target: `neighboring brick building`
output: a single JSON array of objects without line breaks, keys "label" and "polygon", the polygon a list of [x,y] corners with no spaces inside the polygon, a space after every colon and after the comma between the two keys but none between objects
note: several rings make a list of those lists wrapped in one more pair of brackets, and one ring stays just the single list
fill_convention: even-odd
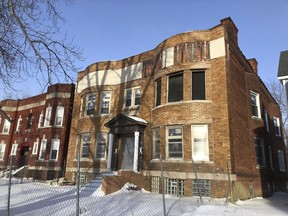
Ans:
[{"label": "neighboring brick building", "polygon": [[[23,99],[15,100],[4,100],[0,102],[1,108],[4,112],[0,113],[0,165],[1,169],[6,169],[9,165],[9,156],[13,154],[13,166],[17,168],[28,165],[25,171],[25,176],[43,180],[48,179],[52,179],[62,177],[64,173],[70,129],[75,86],[74,84],[56,84],[48,87],[47,93]],[[5,117],[6,113],[9,118],[13,120],[11,124]]]},{"label": "neighboring brick building", "polygon": [[150,191],[161,192],[161,154],[163,163],[164,190],[168,194],[189,196],[198,194],[197,183],[201,186],[202,196],[221,197],[232,196],[233,200],[271,194],[276,190],[287,190],[287,182],[286,159],[284,155],[285,148],[281,134],[281,115],[278,106],[259,77],[257,71],[257,61],[253,59],[247,60],[239,48],[237,37],[238,31],[231,18],[226,18],[218,25],[208,30],[185,32],[171,37],[159,44],[155,49],[118,61],[108,61],[92,64],[83,71],[79,72],[75,97],[67,161],[66,177],[75,181],[77,172],[77,155],[80,154],[81,178],[93,179],[99,172],[114,170],[118,171],[116,176],[104,176],[102,188],[106,193],[112,192],[123,185],[125,181],[133,183]]}]

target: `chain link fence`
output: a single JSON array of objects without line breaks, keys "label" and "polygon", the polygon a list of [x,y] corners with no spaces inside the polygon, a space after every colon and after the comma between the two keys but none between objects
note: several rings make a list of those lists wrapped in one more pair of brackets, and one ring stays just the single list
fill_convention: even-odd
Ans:
[{"label": "chain link fence", "polygon": [[[97,215],[119,216],[125,215],[129,216],[136,215],[162,215],[166,216],[171,215],[181,215],[191,211],[201,205],[201,202],[208,203],[211,199],[205,199],[200,202],[198,197],[187,197],[167,195],[167,187],[163,177],[160,176],[154,183],[160,190],[154,193],[141,190],[135,189],[134,185],[128,183],[119,191],[105,196],[101,189],[102,176],[98,176],[92,181],[83,185],[80,184],[80,172],[78,172],[78,180],[76,185],[71,185],[62,178],[54,180],[44,181],[40,181],[23,178],[16,178],[12,176],[13,170],[7,169],[5,177],[0,179],[0,216],[29,215],[46,216],[57,215]],[[1,171],[2,177],[5,171]],[[173,191],[173,188],[168,189]],[[225,204],[225,199],[222,203]]]}]

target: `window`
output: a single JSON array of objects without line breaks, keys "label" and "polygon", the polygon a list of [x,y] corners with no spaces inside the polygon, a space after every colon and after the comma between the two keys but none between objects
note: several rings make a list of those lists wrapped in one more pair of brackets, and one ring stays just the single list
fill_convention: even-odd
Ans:
[{"label": "window", "polygon": [[16,155],[17,151],[18,144],[13,144],[12,146],[10,155]]},{"label": "window", "polygon": [[274,129],[274,134],[277,136],[281,136],[280,121],[278,117],[273,117]]},{"label": "window", "polygon": [[168,157],[171,158],[178,158],[176,159],[182,158],[182,127],[180,126],[176,126],[172,127],[168,127],[167,131],[167,135],[168,139],[167,138],[168,144]]},{"label": "window", "polygon": [[54,125],[57,126],[62,126],[63,122],[64,111],[64,107],[62,106],[57,106],[56,111],[55,120]]},{"label": "window", "polygon": [[171,75],[167,78],[169,78],[168,85],[168,102],[175,102],[183,100],[183,73],[178,73],[176,74]]},{"label": "window", "polygon": [[86,96],[86,115],[90,115],[94,114],[95,108],[96,95],[94,94],[90,94]]},{"label": "window", "polygon": [[81,157],[84,158],[89,158],[90,156],[90,148],[91,138],[91,134],[89,133],[85,134],[84,135],[83,133],[81,142],[82,146]]},{"label": "window", "polygon": [[39,116],[38,124],[38,128],[42,127],[43,123],[43,112],[42,110]]},{"label": "window", "polygon": [[18,119],[17,123],[16,132],[19,132],[21,128],[22,122],[22,120],[21,115]]},{"label": "window", "polygon": [[155,176],[152,176],[151,179],[151,192],[154,192],[159,193],[160,183],[160,178]]},{"label": "window", "polygon": [[58,154],[59,150],[60,140],[58,139],[52,139],[51,144],[50,156],[50,160],[57,160],[58,158]]},{"label": "window", "polygon": [[44,127],[50,126],[50,121],[51,117],[52,107],[47,107],[46,110],[45,116]]},{"label": "window", "polygon": [[267,112],[265,108],[264,110],[264,116],[265,126],[268,133],[269,131],[269,117]]},{"label": "window", "polygon": [[28,116],[27,121],[26,129],[31,129],[33,117],[32,113],[31,112]]},{"label": "window", "polygon": [[194,161],[209,161],[209,152],[208,133],[208,129],[207,125],[193,125],[192,128],[192,156]]},{"label": "window", "polygon": [[41,144],[39,156],[39,160],[44,160],[45,158],[46,149],[47,143],[47,139],[42,139],[41,142]]},{"label": "window", "polygon": [[266,164],[265,155],[264,144],[263,139],[259,138],[255,138],[255,145],[256,157],[256,161],[258,166],[265,166]]},{"label": "window", "polygon": [[171,48],[168,48],[162,51],[162,68],[164,68],[170,66],[174,64],[174,47],[169,47]]},{"label": "window", "polygon": [[0,160],[3,160],[4,158],[6,144],[0,144]]},{"label": "window", "polygon": [[32,152],[33,155],[37,155],[38,151],[38,137],[36,142],[34,142]]},{"label": "window", "polygon": [[259,119],[261,115],[260,114],[260,109],[259,94],[251,91],[250,93],[251,101],[251,106],[252,116],[259,117]]},{"label": "window", "polygon": [[195,72],[192,72],[192,100],[204,100],[206,99],[205,82],[205,72],[203,71],[199,71]]},{"label": "window", "polygon": [[107,138],[107,134],[105,133],[97,133],[96,148],[96,158],[99,159],[104,159],[105,157],[106,148]]},{"label": "window", "polygon": [[184,180],[176,179],[172,179],[166,178],[165,181],[166,179],[165,183],[166,187],[166,193],[171,195],[178,196],[184,196]]},{"label": "window", "polygon": [[156,106],[162,105],[161,104],[161,79],[160,79],[156,81],[156,92],[155,90],[156,96],[155,95],[156,100]]},{"label": "window", "polygon": [[141,99],[141,89],[140,87],[136,87],[131,89],[126,89],[125,92],[125,107],[131,107],[140,105]]},{"label": "window", "polygon": [[2,132],[4,134],[9,134],[10,127],[11,123],[6,119],[5,118]]},{"label": "window", "polygon": [[269,151],[269,155],[270,167],[271,170],[274,170],[273,163],[273,159],[272,150],[271,146],[268,147]]},{"label": "window", "polygon": [[200,196],[200,195],[204,197],[211,197],[211,184],[210,180],[202,179],[195,179],[194,178],[192,187],[193,195],[194,196]]},{"label": "window", "polygon": [[285,161],[284,154],[285,153],[281,150],[276,151],[278,152],[278,156],[279,170],[285,172],[286,170]]},{"label": "window", "polygon": [[100,113],[101,114],[109,114],[110,110],[110,106],[111,92],[102,92],[101,95],[101,101],[100,108],[101,106]]},{"label": "window", "polygon": [[153,159],[160,159],[160,129],[158,128],[154,128],[153,131]]}]

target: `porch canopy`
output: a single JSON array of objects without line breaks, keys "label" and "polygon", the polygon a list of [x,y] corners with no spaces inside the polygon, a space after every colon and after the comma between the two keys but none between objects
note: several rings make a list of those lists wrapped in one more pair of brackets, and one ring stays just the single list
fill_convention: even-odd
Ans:
[{"label": "porch canopy", "polygon": [[113,118],[104,125],[109,128],[110,128],[109,139],[108,153],[107,164],[107,170],[110,171],[111,169],[112,158],[113,144],[114,135],[117,134],[128,134],[134,133],[134,140],[133,159],[132,165],[134,173],[138,171],[138,164],[139,142],[139,134],[143,132],[145,128],[148,124],[145,120],[138,117],[126,115],[124,114],[119,114]]},{"label": "porch canopy", "polygon": [[110,133],[114,134],[129,133],[137,131],[143,131],[144,129],[148,124],[145,120],[138,117],[123,114],[119,114],[113,118],[104,125],[109,128],[110,128]]}]

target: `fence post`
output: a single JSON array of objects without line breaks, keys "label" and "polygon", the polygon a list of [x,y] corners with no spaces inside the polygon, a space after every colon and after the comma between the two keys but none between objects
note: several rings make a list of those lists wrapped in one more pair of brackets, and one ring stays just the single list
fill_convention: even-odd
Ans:
[{"label": "fence post", "polygon": [[161,173],[162,186],[162,190],[163,204],[164,216],[166,216],[166,208],[165,199],[164,188],[164,184],[163,171],[162,156],[160,153],[160,159]]},{"label": "fence post", "polygon": [[202,195],[201,190],[199,186],[199,183],[196,170],[195,168],[195,164],[192,156],[192,162],[193,170],[195,174],[195,178],[198,191],[200,199],[201,205],[203,205]]},{"label": "fence post", "polygon": [[227,167],[228,181],[228,196],[226,200],[226,203],[230,202],[228,201],[231,200],[231,180],[230,176],[229,167],[228,160],[227,162]]},{"label": "fence post", "polygon": [[14,156],[10,155],[10,159],[9,172],[9,177],[8,192],[8,202],[7,211],[7,215],[10,216],[10,201],[11,191],[11,187],[12,171],[12,161],[13,157]]},{"label": "fence post", "polygon": [[76,216],[79,216],[80,212],[80,191],[79,193],[80,189],[80,153],[78,153],[78,157],[77,172],[77,190],[76,205]]}]

